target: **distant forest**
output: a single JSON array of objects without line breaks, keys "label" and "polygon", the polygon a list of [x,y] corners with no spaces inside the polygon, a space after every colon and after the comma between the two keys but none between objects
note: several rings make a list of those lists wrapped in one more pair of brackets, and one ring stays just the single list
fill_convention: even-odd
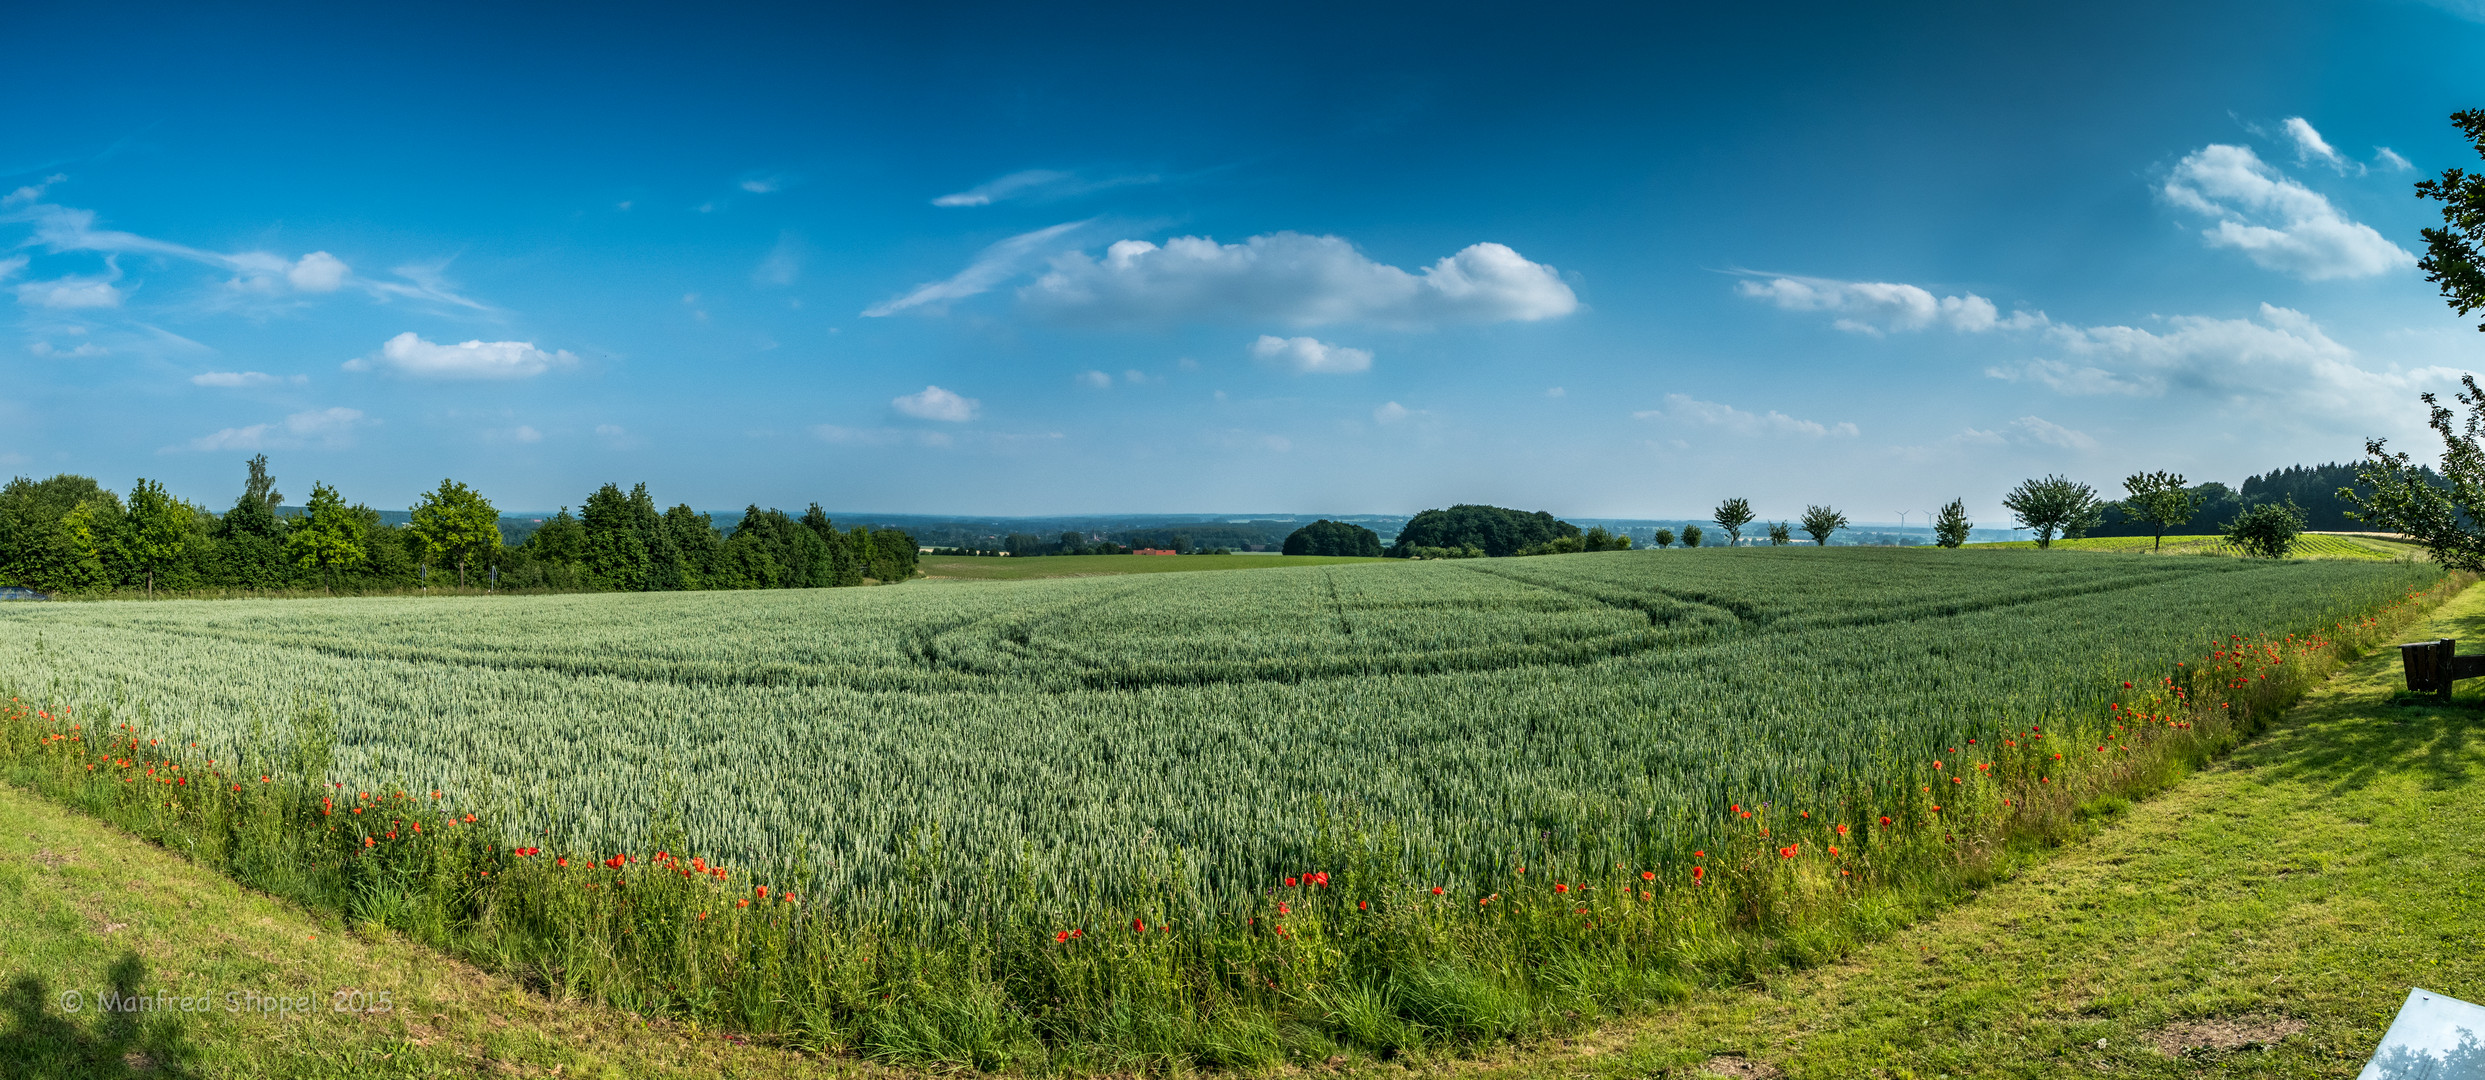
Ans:
[{"label": "distant forest", "polygon": [[[2367,531],[2373,527],[2345,516],[2352,507],[2337,494],[2342,487],[2369,493],[2369,487],[2357,483],[2358,463],[2331,463],[2314,466],[2294,466],[2247,478],[2238,490],[2213,481],[2188,488],[2203,498],[2200,508],[2188,524],[2170,531],[2176,534],[2206,534],[2215,532],[2253,506],[2290,500],[2303,511],[2308,531]],[[2108,508],[2103,526],[2089,530],[2086,535],[2101,537],[2153,535],[2154,527],[2131,519],[2118,504]],[[2425,475],[2439,481],[2429,468]]]},{"label": "distant forest", "polygon": [[554,591],[633,591],[831,587],[907,580],[916,575],[917,544],[900,529],[837,528],[815,503],[799,516],[748,506],[729,530],[683,504],[660,512],[643,483],[627,491],[610,483],[589,494],[575,516],[564,507],[514,545],[504,542],[499,513],[480,494],[449,480],[410,511],[388,516],[365,505],[348,505],[335,490],[316,484],[303,508],[288,508],[262,455],[250,461],[241,496],[221,514],[169,496],[160,485],[141,479],[124,498],[87,477],[17,478],[0,489],[0,583],[59,595],[115,592],[389,592],[445,586]]}]

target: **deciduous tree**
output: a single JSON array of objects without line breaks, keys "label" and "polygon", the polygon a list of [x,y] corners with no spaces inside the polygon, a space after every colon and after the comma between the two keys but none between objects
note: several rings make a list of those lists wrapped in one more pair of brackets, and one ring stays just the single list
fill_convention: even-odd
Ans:
[{"label": "deciduous tree", "polygon": [[429,560],[456,567],[461,588],[467,584],[468,569],[497,553],[503,540],[498,526],[499,514],[489,501],[462,483],[445,478],[437,490],[425,493],[411,512],[409,528]]},{"label": "deciduous tree", "polygon": [[2305,521],[2301,510],[2290,502],[2263,503],[2246,510],[2225,528],[2225,537],[2250,556],[2275,559],[2285,557],[2304,528]]},{"label": "deciduous tree", "polygon": [[1739,543],[1742,527],[1752,521],[1754,516],[1747,499],[1737,497],[1723,500],[1713,512],[1712,518],[1727,535],[1730,547]]},{"label": "deciduous tree", "polygon": [[1826,506],[1808,506],[1801,522],[1804,529],[1819,546],[1826,546],[1829,539],[1837,530],[1848,526],[1848,519],[1840,512]]},{"label": "deciduous tree", "polygon": [[2044,478],[2027,480],[2005,496],[2004,504],[2014,515],[2021,526],[2035,532],[2039,548],[2049,548],[2056,534],[2072,537],[2092,526],[2101,517],[2103,505],[2091,487],[2057,475],[2050,475]]},{"label": "deciduous tree", "polygon": [[2125,513],[2151,527],[2153,539],[2152,552],[2162,548],[2162,538],[2169,530],[2186,524],[2198,510],[2205,496],[2187,487],[2183,475],[2160,472],[2133,474],[2124,481],[2127,497],[2122,503]]},{"label": "deciduous tree", "polygon": [[319,572],[328,591],[333,592],[336,573],[360,566],[369,558],[364,542],[361,516],[345,503],[337,491],[324,484],[315,483],[305,514],[286,536],[286,552],[298,567]]},{"label": "deciduous tree", "polygon": [[[2440,202],[2443,227],[2422,229],[2420,235],[2427,241],[2427,252],[2416,264],[2456,313],[2465,316],[2485,307],[2485,256],[2479,253],[2485,245],[2485,175],[2451,167],[2437,178],[2420,181],[2414,187],[2419,197]],[[2485,156],[2485,109],[2470,109],[2451,114],[2451,122],[2467,137],[2480,156]]]},{"label": "deciduous tree", "polygon": [[114,544],[121,559],[136,576],[140,577],[147,594],[152,597],[159,576],[179,563],[190,549],[197,530],[197,516],[191,507],[169,496],[160,482],[139,478],[133,486],[126,503],[127,510]]}]

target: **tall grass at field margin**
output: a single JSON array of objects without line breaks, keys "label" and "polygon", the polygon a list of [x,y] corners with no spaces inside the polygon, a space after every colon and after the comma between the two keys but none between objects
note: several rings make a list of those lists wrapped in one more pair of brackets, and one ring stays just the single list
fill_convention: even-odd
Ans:
[{"label": "tall grass at field margin", "polygon": [[[1738,804],[1713,829],[1714,841],[1662,866],[1579,866],[1515,853],[1500,880],[1458,891],[1410,875],[1388,822],[1329,819],[1317,856],[1236,909],[1199,921],[1173,915],[1174,869],[1164,870],[1166,905],[1061,916],[1030,902],[945,918],[826,910],[660,839],[643,852],[510,848],[482,814],[420,789],[348,790],[328,781],[334,730],[318,702],[299,703],[286,740],[255,739],[243,761],[205,761],[99,706],[10,701],[0,708],[0,777],[103,818],[250,885],[348,921],[389,927],[562,999],[594,1000],[685,1022],[732,1027],[808,1049],[935,1066],[1056,1072],[1180,1071],[1191,1066],[1249,1068],[1346,1052],[1386,1056],[1448,1052],[1579,1028],[1613,1013],[1676,1001],[1693,987],[1828,960],[2018,868],[2247,739],[2327,674],[2474,580],[2459,574],[2358,617],[2297,634],[2232,638],[2168,672],[2135,672],[2103,716],[2040,719],[1966,739],[1937,759],[1884,761],[1875,775],[1823,777],[1826,796],[1809,810]],[[922,835],[909,841],[909,876],[1010,875],[1007,862],[964,859]],[[661,820],[651,836],[680,837]]]}]

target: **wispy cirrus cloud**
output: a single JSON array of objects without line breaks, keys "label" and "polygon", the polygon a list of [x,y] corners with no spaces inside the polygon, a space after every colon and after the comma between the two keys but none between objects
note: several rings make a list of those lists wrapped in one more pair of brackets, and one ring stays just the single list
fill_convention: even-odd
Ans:
[{"label": "wispy cirrus cloud", "polygon": [[931,204],[942,207],[976,207],[1020,199],[1037,201],[1070,197],[1113,188],[1158,183],[1161,178],[1155,174],[1125,174],[1091,179],[1072,172],[1044,169],[1031,169],[1008,174],[968,189],[934,198]]},{"label": "wispy cirrus cloud", "polygon": [[[113,281],[118,279],[118,267],[111,255],[141,254],[194,263],[230,273],[225,286],[238,293],[262,295],[323,294],[352,288],[378,299],[401,299],[428,302],[474,311],[490,310],[488,306],[451,289],[435,267],[403,266],[392,270],[398,281],[369,278],[355,273],[344,260],[322,249],[292,258],[264,251],[220,252],[98,226],[95,211],[39,201],[44,190],[25,186],[0,201],[0,224],[18,224],[29,228],[28,246],[39,246],[52,253],[89,252],[106,255]],[[83,295],[101,301],[102,291],[91,291]],[[77,306],[105,306],[98,301]]]},{"label": "wispy cirrus cloud", "polygon": [[107,257],[105,273],[98,275],[68,275],[53,279],[23,282],[13,287],[19,302],[26,306],[62,310],[120,307],[127,293],[116,284],[123,276],[116,259]]},{"label": "wispy cirrus cloud", "polygon": [[800,276],[808,251],[807,247],[795,233],[787,231],[781,232],[776,243],[753,271],[752,278],[755,284],[778,286],[792,285]]},{"label": "wispy cirrus cloud", "polygon": [[314,445],[330,448],[350,446],[354,432],[375,423],[359,410],[341,406],[292,413],[280,421],[228,428],[191,440],[185,446],[164,448],[163,452],[186,450],[194,452],[299,448]]},{"label": "wispy cirrus cloud", "polygon": [[1665,395],[1663,408],[1633,412],[1634,419],[1679,425],[1694,425],[1737,436],[1788,436],[1812,439],[1855,437],[1861,433],[1853,422],[1826,423],[1794,417],[1775,410],[1759,413],[1748,412],[1723,403],[1700,400],[1679,392]]},{"label": "wispy cirrus cloud", "polygon": [[1091,220],[1067,222],[1013,236],[986,247],[966,268],[944,280],[923,284],[900,296],[865,309],[862,314],[867,317],[883,317],[914,309],[935,313],[945,310],[950,303],[983,293],[1023,273],[1065,237],[1088,224]]},{"label": "wispy cirrus cloud", "polygon": [[2071,450],[2094,449],[2098,444],[2097,440],[2085,433],[2030,414],[1993,430],[1965,429],[1955,441],[1973,445],[2035,445]]},{"label": "wispy cirrus cloud", "polygon": [[93,342],[83,342],[71,347],[58,347],[47,341],[36,341],[27,346],[27,352],[39,357],[81,359],[110,355],[110,349]]},{"label": "wispy cirrus cloud", "polygon": [[219,388],[252,388],[290,383],[297,385],[309,382],[307,376],[297,374],[290,377],[281,377],[258,371],[247,371],[237,372],[222,371],[201,373],[191,377],[189,381],[196,386]]}]

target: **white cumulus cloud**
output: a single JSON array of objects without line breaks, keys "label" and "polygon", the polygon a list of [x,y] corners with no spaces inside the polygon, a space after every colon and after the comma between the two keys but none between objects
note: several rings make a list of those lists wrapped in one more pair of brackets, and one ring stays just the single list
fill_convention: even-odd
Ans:
[{"label": "white cumulus cloud", "polygon": [[2159,192],[2176,207],[2216,219],[2201,235],[2210,246],[2238,250],[2260,266],[2308,280],[2367,277],[2414,265],[2414,257],[2368,226],[2345,218],[2326,198],[2265,164],[2249,147],[2213,144],[2182,158]]},{"label": "white cumulus cloud", "polygon": [[1369,259],[1341,237],[1279,232],[1224,245],[1206,237],[1176,237],[1162,244],[1126,239],[1110,245],[1100,259],[1078,250],[1055,256],[1048,271],[1019,292],[1023,302],[1042,313],[1065,321],[1101,324],[1159,324],[1188,321],[1273,322],[1303,327],[1354,321],[1417,325],[1445,322],[1531,321],[1566,316],[1579,308],[1576,296],[1553,267],[1530,261],[1498,242],[1474,244],[1415,273]]},{"label": "white cumulus cloud", "polygon": [[1114,382],[1111,376],[1099,370],[1088,370],[1077,376],[1077,380],[1083,385],[1095,389],[1110,389]]},{"label": "white cumulus cloud", "polygon": [[351,270],[346,263],[324,251],[315,251],[302,257],[286,270],[286,278],[293,287],[304,292],[333,292],[343,286]]},{"label": "white cumulus cloud", "polygon": [[384,343],[377,358],[357,358],[342,365],[348,370],[362,371],[384,366],[411,377],[446,379],[515,379],[537,376],[555,367],[575,366],[579,358],[565,350],[546,352],[530,342],[472,340],[455,344],[437,344],[407,330]]},{"label": "white cumulus cloud", "polygon": [[920,419],[950,422],[964,422],[974,420],[980,411],[980,402],[934,385],[929,385],[918,393],[895,397],[890,404],[900,413]]},{"label": "white cumulus cloud", "polygon": [[1665,396],[1663,408],[1632,413],[1635,419],[1702,426],[1738,436],[1788,436],[1814,439],[1858,436],[1861,430],[1852,421],[1829,424],[1794,417],[1774,410],[1764,413],[1752,413],[1721,403],[1700,400],[1681,393],[1671,393]]},{"label": "white cumulus cloud", "polygon": [[1740,295],[1768,302],[1783,310],[1827,313],[1839,316],[1833,324],[1840,329],[1865,334],[1914,331],[1937,327],[1972,333],[2001,329],[2028,329],[2048,325],[2044,313],[2015,310],[2005,318],[1993,302],[1973,293],[1939,296],[1919,286],[1901,283],[1848,281],[1801,276],[1769,276],[1765,279],[1747,278],[1737,284]]},{"label": "white cumulus cloud", "polygon": [[2264,303],[2253,320],[2176,315],[2159,330],[2127,326],[2053,327],[2045,338],[2061,355],[1991,368],[1986,374],[2006,380],[2032,382],[2071,396],[2193,397],[2300,427],[2355,427],[2393,429],[2402,426],[2415,395],[2453,384],[2459,372],[2446,368],[2385,369],[2369,365],[2352,349],[2332,338],[2305,313]]},{"label": "white cumulus cloud", "polygon": [[1326,343],[1311,337],[1282,338],[1271,335],[1261,335],[1252,347],[1253,356],[1262,360],[1281,363],[1299,372],[1322,374],[1346,374],[1362,372],[1370,368],[1374,354],[1367,350]]}]

